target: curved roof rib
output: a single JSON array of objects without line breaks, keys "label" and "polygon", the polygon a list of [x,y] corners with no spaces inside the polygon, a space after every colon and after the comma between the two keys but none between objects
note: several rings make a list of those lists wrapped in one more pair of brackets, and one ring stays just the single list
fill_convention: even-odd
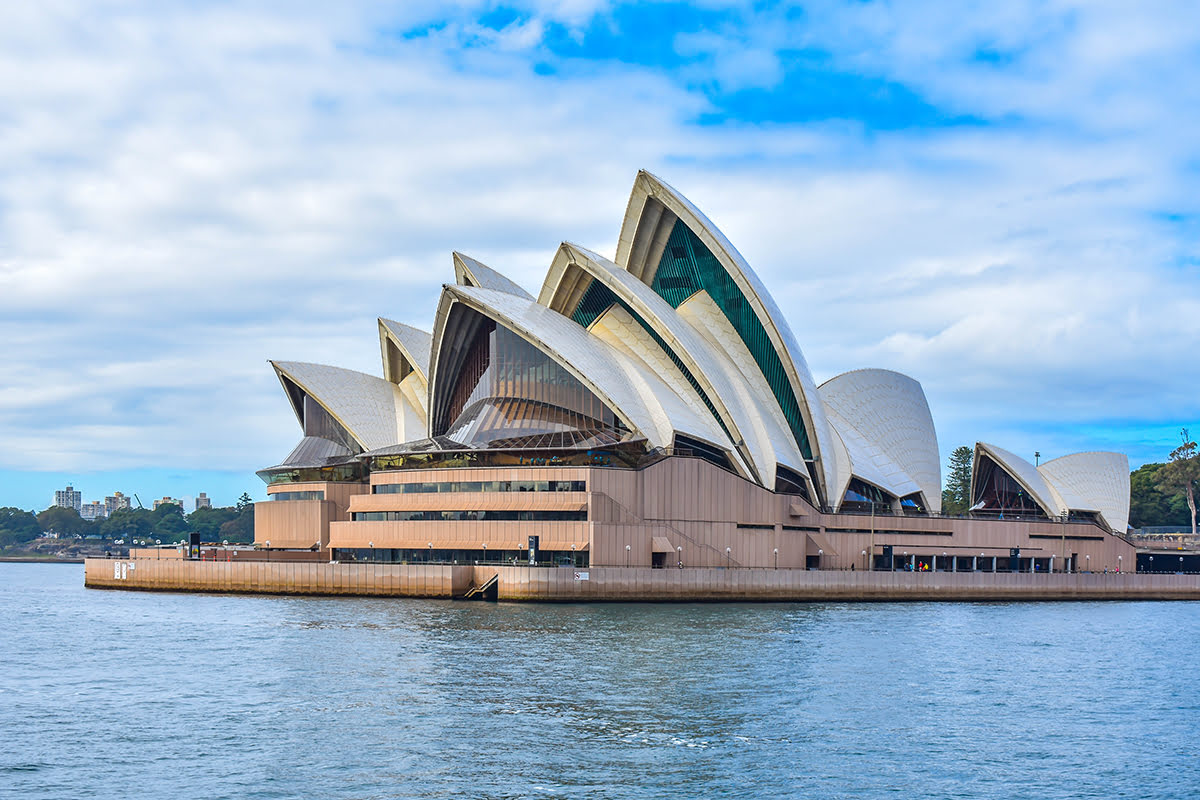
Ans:
[{"label": "curved roof rib", "polygon": [[767,423],[776,421],[761,411],[741,372],[721,347],[710,339],[704,326],[695,326],[647,285],[605,258],[576,245],[563,243],[557,252],[539,297],[540,303],[585,325],[592,324],[588,319],[579,317],[595,291],[593,284],[597,282],[606,290],[603,296],[621,302],[639,318],[690,385],[689,390],[700,399],[744,459],[749,463],[763,485],[774,488],[775,463],[781,462],[804,473],[803,460],[787,434],[774,436]]},{"label": "curved roof rib", "polygon": [[391,382],[398,384],[413,372],[417,372],[423,382],[427,382],[432,338],[431,334],[414,327],[384,318],[378,318],[378,322],[384,377]]},{"label": "curved roof rib", "polygon": [[1111,452],[1087,452],[1068,455],[1045,462],[1037,468],[1060,503],[1062,509],[1097,512],[1111,530],[1123,533],[1128,525],[1130,497],[1129,464],[1126,454]]},{"label": "curved roof rib", "polygon": [[832,445],[831,434],[808,366],[786,320],[750,266],[719,229],[693,204],[670,186],[648,172],[640,171],[635,181],[619,238],[616,262],[647,285],[653,285],[655,276],[677,222],[682,222],[719,263],[742,294],[766,336],[783,375],[772,382],[773,365],[763,370],[800,450],[818,461],[822,494],[828,498],[827,487],[835,481],[833,459],[821,457]]},{"label": "curved roof rib", "polygon": [[420,431],[414,432],[406,431],[405,415],[411,412],[400,388],[394,384],[371,375],[337,367],[299,362],[270,361],[292,402],[298,418],[304,422],[304,409],[297,407],[298,397],[288,387],[289,381],[318,404],[348,433],[363,450],[371,450],[395,444],[422,435]]},{"label": "curved roof rib", "polygon": [[985,454],[1004,470],[1028,493],[1030,497],[1043,511],[1049,517],[1056,517],[1061,513],[1061,509],[1056,508],[1050,489],[1038,469],[1026,460],[1008,451],[990,444],[980,442],[976,444],[972,474],[971,498],[974,498],[981,454]]},{"label": "curved roof rib", "polygon": [[[441,376],[439,363],[444,349],[442,342],[454,340],[456,333],[450,325],[452,306],[460,303],[501,324],[535,346],[564,368],[611,409],[628,429],[644,437],[651,447],[670,447],[676,425],[671,414],[688,416],[683,401],[657,376],[567,318],[528,299],[493,290],[449,285],[444,287],[435,323],[431,398],[438,398],[441,380],[455,380],[455,375]],[[713,441],[712,427],[690,419],[687,429],[694,434],[697,426],[702,426],[701,437]],[[436,436],[444,431],[430,430]]]},{"label": "curved roof rib", "polygon": [[493,269],[470,257],[464,255],[456,251],[452,253],[457,285],[471,286],[499,291],[531,299],[531,295],[510,279]]},{"label": "curved roof rib", "polygon": [[878,453],[872,456],[850,454],[856,466],[869,457],[879,468],[882,475],[891,475],[892,484],[879,484],[864,475],[858,476],[900,497],[919,491],[924,495],[927,509],[937,512],[941,509],[941,474],[936,432],[928,403],[920,384],[912,378],[890,370],[864,369],[845,373],[825,382],[818,389],[830,422],[850,447],[845,427],[852,426],[862,440],[871,444]]}]

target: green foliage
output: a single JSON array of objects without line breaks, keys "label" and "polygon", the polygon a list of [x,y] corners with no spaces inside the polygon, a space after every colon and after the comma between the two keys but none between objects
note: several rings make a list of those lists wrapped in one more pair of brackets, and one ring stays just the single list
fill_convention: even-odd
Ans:
[{"label": "green foliage", "polygon": [[970,492],[974,452],[972,448],[967,446],[959,446],[953,450],[948,460],[948,469],[942,499],[942,512],[946,514],[960,514],[966,512],[970,504]]},{"label": "green foliage", "polygon": [[136,509],[121,509],[116,511],[107,519],[101,522],[99,526],[99,533],[107,539],[121,539],[128,543],[135,539],[147,539],[152,538],[154,517],[152,512],[142,508]]},{"label": "green foliage", "polygon": [[236,509],[239,513],[244,512],[248,508],[253,509],[253,501],[249,494],[244,492],[239,498],[236,504]]},{"label": "green foliage", "polygon": [[1158,483],[1158,472],[1165,465],[1161,463],[1145,464],[1131,473],[1130,525],[1136,528],[1164,526],[1183,526],[1189,524],[1189,513],[1183,494],[1170,494],[1160,489]]},{"label": "green foliage", "polygon": [[224,537],[220,533],[222,525],[238,516],[237,508],[227,507],[218,508],[201,508],[189,515],[188,522],[193,532],[199,533],[202,542],[220,542]]},{"label": "green foliage", "polygon": [[0,547],[5,547],[34,540],[39,536],[42,531],[36,516],[32,513],[15,507],[2,507],[0,511]]},{"label": "green foliage", "polygon": [[[222,524],[220,528],[221,539],[240,543],[249,543],[254,541],[254,506],[252,501],[244,504],[239,500],[239,510],[236,516]],[[243,495],[243,498],[249,499],[247,495]]]},{"label": "green foliage", "polygon": [[37,515],[37,520],[42,530],[48,533],[54,533],[60,536],[87,535],[94,527],[94,523],[82,519],[77,511],[72,508],[67,508],[59,506],[51,506]]},{"label": "green foliage", "polygon": [[1197,531],[1197,510],[1195,496],[1200,484],[1200,458],[1197,443],[1190,438],[1188,429],[1184,428],[1181,432],[1182,444],[1170,453],[1170,461],[1159,468],[1156,482],[1157,488],[1169,496],[1185,498],[1189,513],[1189,521],[1194,536]]}]

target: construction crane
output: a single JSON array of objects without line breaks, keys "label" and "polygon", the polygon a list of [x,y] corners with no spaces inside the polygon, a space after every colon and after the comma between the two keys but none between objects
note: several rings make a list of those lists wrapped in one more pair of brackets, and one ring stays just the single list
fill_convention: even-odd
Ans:
[{"label": "construction crane", "polygon": [[144,510],[144,506],[140,500],[140,499],[136,493],[135,492],[134,497],[137,502],[139,508],[143,510]]}]

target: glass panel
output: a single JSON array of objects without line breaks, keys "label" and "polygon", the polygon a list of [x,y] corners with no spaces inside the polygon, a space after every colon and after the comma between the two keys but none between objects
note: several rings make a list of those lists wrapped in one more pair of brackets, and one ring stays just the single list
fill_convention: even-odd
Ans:
[{"label": "glass panel", "polygon": [[313,490],[311,491],[279,492],[269,495],[269,499],[273,501],[319,500],[325,500],[325,494],[323,490]]},{"label": "glass panel", "polygon": [[515,333],[488,319],[479,324],[472,341],[467,345],[454,386],[436,417],[450,421],[444,433],[452,441],[474,448],[582,447],[618,443],[629,436],[629,431],[606,405],[560,364]]},{"label": "glass panel", "polygon": [[653,290],[676,308],[698,291],[705,290],[721,310],[747,347],[768,383],[792,431],[801,452],[806,459],[812,459],[811,448],[798,403],[778,354],[762,324],[739,288],[717,259],[682,220],[677,220],[658,266],[652,286]]}]

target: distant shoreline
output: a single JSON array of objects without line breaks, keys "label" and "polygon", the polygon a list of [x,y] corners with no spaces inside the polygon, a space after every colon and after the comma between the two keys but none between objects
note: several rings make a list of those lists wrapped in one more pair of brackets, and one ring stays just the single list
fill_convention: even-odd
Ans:
[{"label": "distant shoreline", "polygon": [[60,558],[41,558],[25,556],[0,556],[0,563],[8,562],[11,563],[63,563],[80,564],[84,563],[84,557]]}]

